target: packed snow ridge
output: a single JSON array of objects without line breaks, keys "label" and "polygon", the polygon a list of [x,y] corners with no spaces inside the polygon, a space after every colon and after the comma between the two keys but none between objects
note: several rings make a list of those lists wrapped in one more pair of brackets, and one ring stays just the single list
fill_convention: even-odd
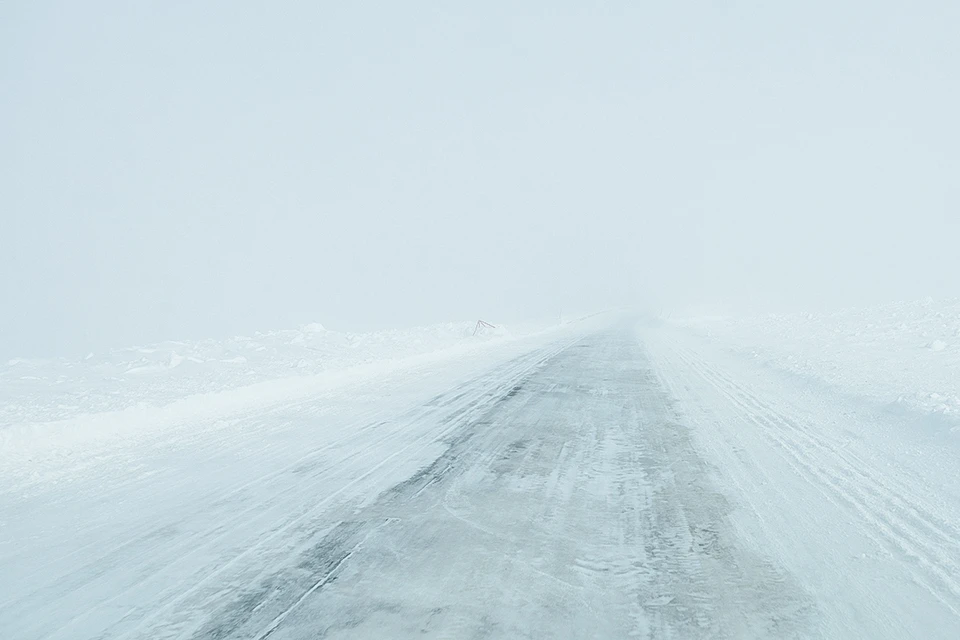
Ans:
[{"label": "packed snow ridge", "polygon": [[747,355],[771,367],[804,377],[815,383],[824,383],[899,411],[918,414],[926,426],[945,431],[960,434],[960,300],[928,300],[901,302],[829,313],[768,314],[754,317],[703,317],[678,320],[680,324],[733,351]]},{"label": "packed snow ridge", "polygon": [[[84,415],[163,406],[193,396],[240,389],[264,383],[284,381],[287,389],[298,381],[302,384],[319,375],[363,367],[387,366],[401,360],[460,349],[467,349],[509,338],[512,334],[504,328],[483,328],[474,336],[475,322],[452,322],[412,328],[363,333],[329,331],[316,322],[294,329],[258,332],[252,336],[192,341],[168,341],[151,345],[118,349],[77,359],[34,359],[16,358],[0,364],[0,428],[64,420]],[[523,326],[513,334],[518,335],[535,329]]]}]

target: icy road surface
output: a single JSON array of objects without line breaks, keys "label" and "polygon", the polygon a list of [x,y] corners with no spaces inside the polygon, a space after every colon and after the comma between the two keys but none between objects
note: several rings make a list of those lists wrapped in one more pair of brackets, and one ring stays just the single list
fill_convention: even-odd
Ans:
[{"label": "icy road surface", "polygon": [[559,334],[519,352],[502,349],[501,360],[407,372],[321,398],[169,431],[58,460],[56,470],[4,467],[0,498],[0,636],[12,640],[98,638],[561,638],[960,638],[960,466],[955,442],[925,436],[900,417],[799,380],[762,372],[679,331],[623,325],[592,332]]}]

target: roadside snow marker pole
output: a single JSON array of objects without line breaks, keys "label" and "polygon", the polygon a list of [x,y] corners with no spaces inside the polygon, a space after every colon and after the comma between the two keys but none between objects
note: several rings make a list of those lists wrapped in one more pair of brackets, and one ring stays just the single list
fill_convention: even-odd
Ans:
[{"label": "roadside snow marker pole", "polygon": [[473,333],[473,336],[476,336],[482,330],[488,328],[494,329],[497,327],[494,325],[486,322],[482,320],[478,320]]}]

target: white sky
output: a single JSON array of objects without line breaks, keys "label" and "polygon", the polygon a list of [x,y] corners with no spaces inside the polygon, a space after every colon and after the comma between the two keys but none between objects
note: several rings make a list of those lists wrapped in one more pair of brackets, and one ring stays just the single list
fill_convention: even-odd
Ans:
[{"label": "white sky", "polygon": [[820,307],[924,296],[956,296],[960,272],[960,2],[488,2],[478,3],[166,2],[7,2],[0,4],[0,354],[49,355],[169,338],[221,335],[319,321],[333,328],[362,329],[481,317],[492,321],[627,303],[753,310]]}]

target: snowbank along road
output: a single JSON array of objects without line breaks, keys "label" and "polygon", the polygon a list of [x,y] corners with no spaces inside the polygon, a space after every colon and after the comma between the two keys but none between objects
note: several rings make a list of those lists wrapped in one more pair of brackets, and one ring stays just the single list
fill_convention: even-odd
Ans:
[{"label": "snowbank along road", "polygon": [[308,400],[182,430],[96,456],[61,462],[74,473],[37,476],[19,466],[8,470],[0,504],[0,626],[4,638],[275,638],[711,638],[960,638],[960,492],[955,445],[908,431],[895,417],[852,398],[754,368],[677,329],[620,324],[600,330],[568,332],[503,351],[502,362],[479,369],[417,371],[348,389],[342,397]]}]

